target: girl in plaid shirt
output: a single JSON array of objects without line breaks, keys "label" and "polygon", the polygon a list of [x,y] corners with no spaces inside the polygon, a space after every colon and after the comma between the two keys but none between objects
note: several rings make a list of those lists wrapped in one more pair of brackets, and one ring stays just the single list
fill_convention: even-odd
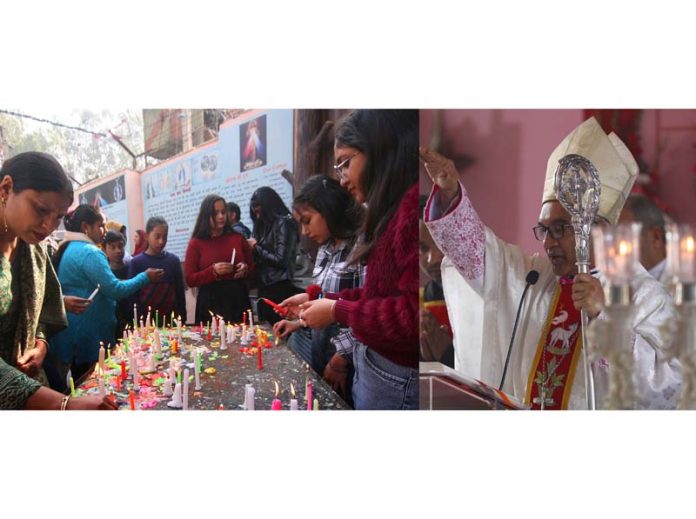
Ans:
[{"label": "girl in plaid shirt", "polygon": [[[348,192],[342,189],[338,181],[321,175],[314,175],[303,185],[293,202],[293,215],[300,225],[302,234],[320,244],[315,263],[313,274],[314,282],[325,292],[337,292],[362,286],[366,272],[364,265],[348,265],[349,257],[356,241],[356,234],[361,222],[363,209]],[[350,338],[344,336],[351,333],[348,328],[341,328],[335,324],[323,329],[302,328],[299,321],[282,320],[274,325],[274,332],[284,337],[292,333],[289,345],[318,372],[330,376],[327,372],[332,370],[329,364],[341,365],[339,379],[353,380],[344,360],[350,360]],[[344,398],[349,398],[350,393],[344,380],[339,380],[335,385]],[[335,362],[331,362],[333,355],[337,355]]]}]

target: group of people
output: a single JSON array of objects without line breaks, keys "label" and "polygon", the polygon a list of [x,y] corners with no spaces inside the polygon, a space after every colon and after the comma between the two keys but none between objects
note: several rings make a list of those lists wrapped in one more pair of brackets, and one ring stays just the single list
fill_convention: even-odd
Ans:
[{"label": "group of people", "polygon": [[[250,306],[250,282],[254,281],[259,297],[281,303],[282,313],[258,302],[259,318],[273,324],[276,331],[356,409],[417,409],[418,403],[418,307],[417,232],[418,110],[355,110],[336,126],[334,175],[314,175],[299,189],[290,210],[271,187],[257,188],[250,200],[251,231],[240,222],[240,207],[214,194],[204,197],[186,252],[183,271],[178,257],[166,251],[168,225],[163,217],[151,217],[137,239],[132,258],[126,258],[126,236],[121,225],[107,231],[104,216],[94,205],[80,205],[68,213],[73,197],[72,185],[59,163],[50,154],[25,152],[5,161],[0,171],[1,219],[0,228],[0,408],[112,409],[116,406],[106,398],[64,396],[68,372],[75,381],[91,370],[97,360],[100,343],[112,347],[131,319],[133,303],[142,315],[155,311],[166,324],[172,317],[186,320],[185,284],[196,290],[195,323],[210,321],[211,312],[236,323]],[[315,265],[313,285],[303,291],[292,282],[300,231],[320,246]],[[66,231],[63,242],[51,255],[44,242],[63,219]]]}]

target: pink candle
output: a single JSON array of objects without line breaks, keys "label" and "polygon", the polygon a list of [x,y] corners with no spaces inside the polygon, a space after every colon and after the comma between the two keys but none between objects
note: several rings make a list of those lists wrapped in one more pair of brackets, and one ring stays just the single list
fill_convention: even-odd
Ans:
[{"label": "pink candle", "polygon": [[275,398],[272,402],[272,406],[271,410],[282,410],[282,404],[280,399],[278,398],[279,394],[279,387],[277,381],[274,381],[275,387]]},{"label": "pink candle", "polygon": [[312,383],[310,379],[307,383],[307,409],[308,411],[312,410],[312,405],[313,401],[312,396]]}]

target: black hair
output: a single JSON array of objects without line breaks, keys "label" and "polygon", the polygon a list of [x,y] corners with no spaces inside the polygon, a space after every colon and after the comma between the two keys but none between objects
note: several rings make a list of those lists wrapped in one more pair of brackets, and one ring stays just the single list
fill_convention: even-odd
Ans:
[{"label": "black hair", "polygon": [[[264,186],[257,189],[252,195],[250,202],[250,216],[253,223],[253,235],[257,240],[261,237],[264,236],[275,220],[291,215],[289,210],[276,191],[269,187]],[[259,206],[261,209],[258,219],[253,210],[253,206]]]},{"label": "black hair", "polygon": [[[212,231],[210,223],[210,219],[214,214],[214,207],[216,202],[221,201],[226,205],[224,198],[223,198],[218,195],[212,194],[206,196],[203,200],[201,204],[192,235],[193,238],[204,239],[208,239],[212,237]],[[227,219],[223,230],[223,234],[234,232],[228,219]]]},{"label": "black hair", "polygon": [[293,210],[305,206],[317,211],[325,220],[331,236],[336,239],[351,239],[355,237],[362,221],[363,209],[347,191],[341,187],[339,181],[320,175],[314,175],[307,180],[295,197],[293,203]]},{"label": "black hair", "polygon": [[365,261],[395,213],[406,191],[418,181],[418,110],[354,110],[339,122],[335,134],[335,145],[339,147],[351,147],[361,152],[365,157],[365,164],[360,180],[360,189],[365,195],[366,213],[362,229],[363,231],[362,241],[355,250],[352,262]]},{"label": "black hair", "polygon": [[[91,225],[104,218],[99,209],[94,206],[87,204],[82,204],[77,206],[74,210],[68,212],[63,220],[66,231],[81,233],[83,223]],[[53,257],[53,262],[56,272],[63,255],[70,242],[63,242],[61,244]]]},{"label": "black hair", "polygon": [[0,172],[0,180],[7,175],[13,179],[13,192],[20,192],[27,189],[31,189],[41,192],[45,191],[63,193],[71,202],[74,194],[71,181],[58,161],[51,155],[40,152],[31,151],[22,153],[8,159],[3,163]]},{"label": "black hair", "polygon": [[656,227],[660,234],[662,241],[665,241],[665,231],[666,225],[664,213],[654,202],[645,196],[637,194],[631,194],[626,200],[624,207],[632,211],[635,221],[642,224],[641,232],[644,233]]},{"label": "black hair", "polygon": [[154,216],[149,218],[146,224],[146,228],[145,230],[147,234],[153,231],[155,227],[160,226],[164,226],[168,227],[168,224],[164,217],[160,216]]},{"label": "black hair", "polygon": [[115,231],[108,231],[105,236],[103,240],[105,247],[107,244],[114,243],[121,241],[125,245],[126,241],[124,236],[121,232]]},{"label": "black hair", "polygon": [[241,220],[241,210],[239,206],[239,205],[234,202],[227,202],[227,211],[229,216],[232,212],[236,214],[237,221],[231,223],[235,223]]}]

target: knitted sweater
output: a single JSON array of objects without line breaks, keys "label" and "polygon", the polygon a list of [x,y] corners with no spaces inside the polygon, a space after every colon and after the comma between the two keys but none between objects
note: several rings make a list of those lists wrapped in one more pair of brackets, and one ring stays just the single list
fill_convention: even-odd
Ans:
[{"label": "knitted sweater", "polygon": [[336,319],[341,325],[350,326],[356,338],[381,355],[398,364],[418,369],[419,355],[419,309],[418,234],[418,185],[414,184],[404,195],[397,210],[367,260],[367,275],[364,287],[344,290],[336,294],[327,294],[327,297],[339,297],[334,309]]}]

